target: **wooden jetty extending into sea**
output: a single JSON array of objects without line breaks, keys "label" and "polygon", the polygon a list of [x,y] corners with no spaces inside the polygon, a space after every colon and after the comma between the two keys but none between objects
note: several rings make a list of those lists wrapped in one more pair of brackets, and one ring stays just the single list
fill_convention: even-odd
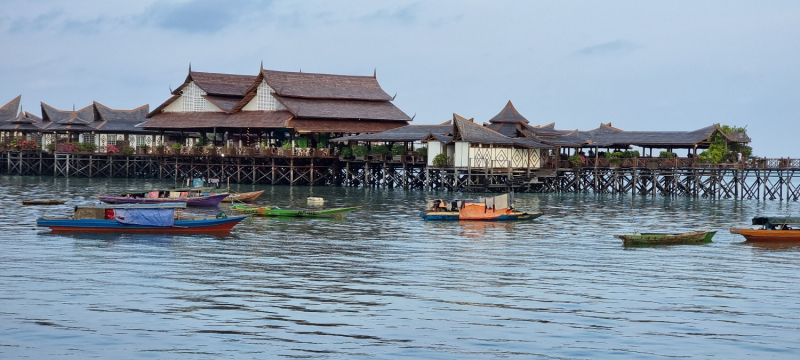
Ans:
[{"label": "wooden jetty extending into sea", "polygon": [[213,178],[229,183],[304,186],[356,186],[480,192],[506,191],[556,193],[599,193],[795,201],[800,200],[800,159],[766,159],[748,164],[698,164],[689,159],[638,159],[619,167],[591,163],[578,168],[559,165],[552,168],[527,169],[472,167],[433,167],[420,160],[395,161],[391,159],[343,160],[334,156],[273,156],[255,155],[209,156],[144,154],[134,155],[64,153],[39,151],[5,151],[0,153],[0,173],[11,175],[28,175],[93,178],[144,178],[183,181],[189,178]]}]

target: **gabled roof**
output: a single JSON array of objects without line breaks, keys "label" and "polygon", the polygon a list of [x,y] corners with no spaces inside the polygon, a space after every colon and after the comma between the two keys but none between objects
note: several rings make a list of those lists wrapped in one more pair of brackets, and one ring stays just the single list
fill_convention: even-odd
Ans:
[{"label": "gabled roof", "polygon": [[273,88],[278,95],[285,97],[295,97],[317,99],[360,100],[373,101],[390,101],[394,99],[384,92],[374,76],[357,76],[278,71],[261,69],[261,74],[269,86]]},{"label": "gabled roof", "polygon": [[467,119],[459,115],[454,113],[453,118],[454,127],[453,136],[453,141],[465,141],[471,143],[482,144],[505,145],[514,145],[514,141],[510,138],[503,135],[495,131],[480,125],[474,123],[471,119]]},{"label": "gabled roof", "polygon": [[235,96],[239,97],[243,96],[245,92],[253,83],[256,77],[251,75],[244,75],[200,72],[190,71],[185,82],[172,93],[179,96],[181,90],[191,82],[194,81],[194,83],[209,95],[228,96]]},{"label": "gabled roof", "polygon": [[15,119],[18,113],[21,100],[21,94],[0,108],[0,121],[4,121],[11,120]]},{"label": "gabled roof", "polygon": [[86,123],[92,122],[94,119],[94,110],[92,105],[87,106],[78,110],[59,110],[41,101],[42,116],[43,114],[42,120],[45,122],[59,123],[63,121],[69,122],[71,120],[82,121]]},{"label": "gabled roof", "polygon": [[99,131],[108,132],[116,131],[129,132],[144,132],[144,130],[136,126],[146,121],[145,117],[149,109],[149,105],[144,105],[131,110],[118,110],[110,108],[95,101],[93,105],[95,112],[95,118],[92,126]]},{"label": "gabled roof", "polygon": [[510,100],[509,100],[503,109],[489,121],[491,124],[500,123],[524,123],[526,124],[530,122],[518,112],[515,108]]},{"label": "gabled roof", "polygon": [[10,121],[4,122],[0,126],[0,130],[10,131],[31,132],[37,132],[42,130],[38,125],[38,118],[32,118],[28,117],[29,113],[25,112],[20,112],[18,116],[14,119]]},{"label": "gabled roof", "polygon": [[411,118],[390,102],[384,101],[342,100],[326,100],[297,98],[285,97],[273,94],[275,98],[298,118],[343,119],[354,119],[375,120],[398,121],[409,122]]},{"label": "gabled roof", "polygon": [[428,137],[431,133],[443,135],[453,130],[453,126],[449,124],[443,125],[410,125],[398,127],[394,129],[378,133],[370,134],[364,134],[349,136],[333,139],[330,141],[335,142],[359,141],[378,142],[407,142],[420,141]]}]

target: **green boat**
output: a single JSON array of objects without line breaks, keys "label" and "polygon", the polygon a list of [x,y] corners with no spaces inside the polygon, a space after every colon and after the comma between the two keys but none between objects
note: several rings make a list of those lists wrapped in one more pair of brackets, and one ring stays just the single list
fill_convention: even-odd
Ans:
[{"label": "green boat", "polygon": [[235,205],[230,208],[232,211],[260,216],[296,217],[329,218],[342,218],[348,213],[361,207],[350,207],[319,210],[301,209],[281,209],[277,207],[255,207],[243,205]]},{"label": "green boat", "polygon": [[623,241],[623,245],[659,245],[682,244],[696,244],[709,243],[717,231],[694,231],[676,234],[656,233],[645,233],[629,235],[614,235]]}]

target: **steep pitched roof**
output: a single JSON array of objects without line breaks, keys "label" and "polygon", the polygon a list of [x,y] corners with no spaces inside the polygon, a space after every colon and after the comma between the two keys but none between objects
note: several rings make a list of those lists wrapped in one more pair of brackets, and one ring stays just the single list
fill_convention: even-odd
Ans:
[{"label": "steep pitched roof", "polygon": [[393,98],[384,92],[374,76],[363,76],[341,75],[279,71],[262,69],[261,74],[269,86],[273,88],[278,95],[285,97],[294,97],[320,99],[359,100],[376,101],[389,101]]},{"label": "steep pitched roof", "polygon": [[341,100],[330,100],[295,98],[281,96],[273,94],[275,98],[298,118],[350,119],[381,120],[411,122],[411,118],[390,102],[385,101]]},{"label": "steep pitched roof", "polygon": [[472,143],[502,145],[514,145],[514,141],[510,138],[503,135],[495,131],[480,125],[476,124],[472,121],[454,113],[453,116],[454,129],[453,136],[453,140],[460,140]]},{"label": "steep pitched roof", "polygon": [[0,108],[0,121],[4,121],[11,120],[15,119],[18,113],[21,100],[21,94]]},{"label": "steep pitched roof", "polygon": [[18,116],[14,119],[10,121],[4,122],[0,126],[0,130],[10,131],[31,132],[37,132],[42,130],[38,125],[38,121],[36,118],[32,118],[28,117],[29,113],[25,112],[20,112]]},{"label": "steep pitched roof", "polygon": [[92,122],[94,119],[94,110],[92,105],[87,106],[78,110],[59,110],[41,101],[42,116],[43,122],[48,122],[59,123],[63,121],[67,122],[74,121],[82,121],[86,123]]},{"label": "steep pitched roof", "polygon": [[524,123],[526,124],[530,122],[518,112],[515,108],[510,100],[509,100],[503,109],[498,114],[491,118],[489,122],[493,124],[498,123]]},{"label": "steep pitched roof", "polygon": [[131,110],[119,110],[110,108],[95,101],[93,105],[95,113],[95,118],[92,126],[99,131],[106,132],[120,131],[125,132],[146,132],[141,128],[137,126],[144,122],[149,109],[149,105],[144,105]]}]

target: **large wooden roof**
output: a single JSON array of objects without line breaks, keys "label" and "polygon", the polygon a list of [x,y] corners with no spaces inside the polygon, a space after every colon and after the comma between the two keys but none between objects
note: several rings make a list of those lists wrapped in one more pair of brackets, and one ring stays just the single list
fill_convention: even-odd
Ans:
[{"label": "large wooden roof", "polygon": [[285,97],[294,97],[312,99],[366,100],[371,101],[392,101],[392,97],[385,93],[374,76],[357,76],[278,71],[262,69],[261,74],[269,86],[273,88],[278,95]]},{"label": "large wooden roof", "polygon": [[474,123],[472,119],[467,119],[455,113],[453,115],[453,123],[454,127],[453,132],[453,141],[464,141],[477,144],[504,145],[514,145],[514,141],[510,138],[486,127]]},{"label": "large wooden roof", "polygon": [[4,121],[8,121],[16,119],[18,113],[21,100],[21,94],[0,108],[0,122]]},{"label": "large wooden roof", "polygon": [[[148,120],[144,127],[165,130],[170,128],[170,121],[176,121],[175,128],[211,126],[218,127],[226,122],[221,118],[232,116],[231,122],[244,121],[260,128],[273,127],[276,118],[264,111],[243,111],[244,107],[255,98],[260,84],[264,82],[274,90],[273,96],[291,115],[294,124],[301,124],[304,129],[317,128],[335,132],[351,132],[353,127],[350,121],[363,121],[364,133],[376,132],[407,125],[411,118],[391,103],[392,98],[382,90],[374,76],[356,76],[276,71],[261,68],[257,76],[233,75],[190,71],[183,85],[171,93],[172,97],[147,115]],[[163,112],[164,108],[179,98],[182,89],[193,81],[208,94],[203,97],[221,110],[215,114],[204,112],[188,112],[197,120],[190,125],[192,116]],[[281,127],[290,126],[284,111],[276,111],[277,116],[288,122]],[[308,121],[328,121],[312,127]],[[375,121],[385,121],[393,124],[377,126]],[[259,115],[264,117],[261,123],[256,120]],[[335,124],[340,124],[341,128],[337,129]],[[250,114],[233,116],[240,113]]]},{"label": "large wooden roof", "polygon": [[231,114],[220,112],[170,112],[162,113],[149,119],[143,126],[148,129],[168,130],[171,129],[190,129],[217,128],[284,128],[288,127],[288,121],[294,116],[288,111],[244,111]]}]

